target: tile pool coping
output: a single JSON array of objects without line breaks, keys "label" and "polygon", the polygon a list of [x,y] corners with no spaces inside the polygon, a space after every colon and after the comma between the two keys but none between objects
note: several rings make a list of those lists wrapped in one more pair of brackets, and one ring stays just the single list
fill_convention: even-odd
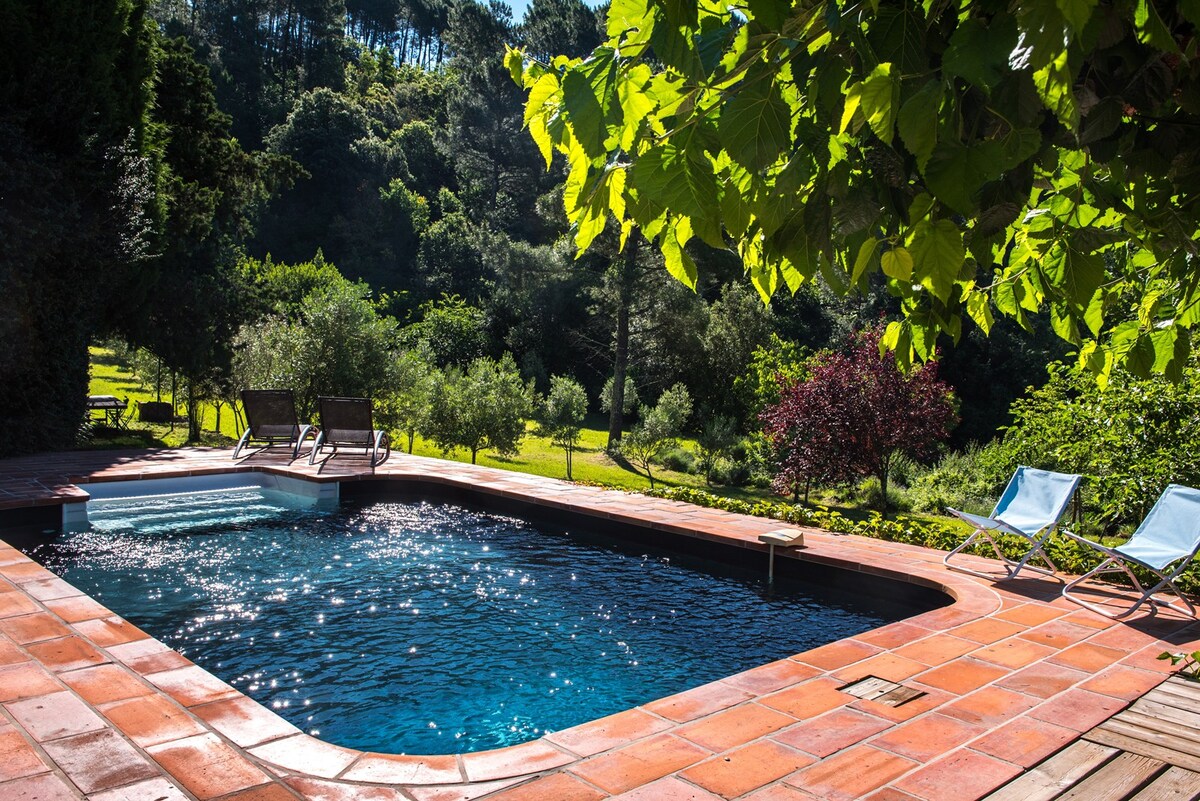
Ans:
[{"label": "tile pool coping", "polygon": [[[1039,578],[993,583],[943,569],[939,551],[804,528],[806,549],[785,556],[942,589],[952,604],[515,747],[463,755],[398,756],[357,752],[315,739],[150,637],[0,540],[0,801],[26,797],[112,799],[407,799],[411,801],[653,799],[916,799],[956,801],[981,797],[1067,744],[1165,679],[1169,666],[1155,658],[1162,650],[1194,650],[1200,629],[1189,621],[1143,618],[1116,624],[1058,598],[1059,581]],[[0,460],[0,510],[29,510],[87,498],[79,483],[258,471],[319,481],[421,480],[764,552],[756,536],[782,526],[774,521],[524,474],[399,454],[372,471],[363,459],[342,455],[315,466],[265,452],[233,462],[227,449],[79,452]],[[896,708],[850,696],[837,688],[869,674],[920,689],[927,695]]]}]

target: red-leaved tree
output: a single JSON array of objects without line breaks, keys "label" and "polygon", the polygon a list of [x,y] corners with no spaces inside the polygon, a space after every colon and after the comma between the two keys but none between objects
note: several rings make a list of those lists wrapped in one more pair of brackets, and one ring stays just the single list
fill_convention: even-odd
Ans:
[{"label": "red-leaved tree", "polygon": [[902,375],[890,354],[880,355],[881,325],[853,335],[845,352],[822,352],[811,358],[808,380],[782,384],[780,401],[764,410],[760,418],[771,446],[776,470],[773,484],[777,491],[798,498],[802,489],[806,500],[809,488],[815,483],[838,482],[861,476],[878,477],[886,510],[889,472],[897,455],[904,454],[916,459],[930,458],[958,422],[950,387],[938,379],[934,361]]}]

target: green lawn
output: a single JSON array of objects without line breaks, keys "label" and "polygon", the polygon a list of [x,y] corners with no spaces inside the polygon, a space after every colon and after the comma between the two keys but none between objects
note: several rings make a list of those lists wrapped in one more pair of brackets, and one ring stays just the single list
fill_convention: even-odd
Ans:
[{"label": "green lawn", "polygon": [[[116,431],[102,427],[94,430],[92,440],[87,446],[95,448],[134,447],[176,447],[185,443],[187,435],[187,421],[179,421],[172,425],[157,425],[137,422],[136,402],[157,401],[151,382],[145,385],[114,357],[112,351],[93,346],[90,350],[90,380],[89,395],[111,395],[128,400],[128,431]],[[216,431],[216,409],[205,406],[202,427],[205,433],[201,444],[218,446],[232,445],[240,434],[235,428],[234,415],[228,405],[221,410],[220,433]],[[171,402],[169,392],[164,392],[162,401]],[[181,405],[177,411],[181,415],[185,412]]]},{"label": "green lawn", "polygon": [[[574,480],[638,489],[649,487],[647,476],[615,462],[603,452],[608,430],[597,427],[602,421],[597,416],[594,428],[585,428],[581,445],[574,455],[573,476]],[[91,352],[91,371],[90,394],[128,397],[131,409],[136,401],[156,401],[152,387],[147,388],[105,348],[92,347]],[[563,450],[552,446],[549,440],[529,434],[523,442],[520,454],[509,458],[485,451],[479,455],[478,463],[482,465],[565,479],[565,456]],[[186,422],[177,422],[174,427],[139,423],[134,412],[127,432],[97,431],[91,447],[155,446],[174,447],[184,443],[187,433]],[[220,432],[216,432],[216,411],[206,406],[203,415],[204,445],[232,445],[240,435],[231,408],[222,409]],[[655,480],[671,485],[704,486],[704,477],[655,468]],[[414,454],[470,462],[470,452],[460,451],[444,454],[434,444],[417,437]],[[726,496],[742,498],[765,497],[764,491],[738,488],[719,488]],[[393,450],[404,451],[407,445],[406,437],[393,438]],[[163,400],[169,402],[170,396],[164,393]]]},{"label": "green lawn", "polygon": [[[604,419],[594,414],[589,419],[573,461],[573,480],[637,490],[649,488],[649,481],[645,475],[610,458],[604,449],[608,434]],[[507,457],[485,451],[477,457],[480,465],[557,478],[565,478],[565,456],[562,449],[552,446],[549,440],[528,434],[518,455]],[[176,447],[184,444],[187,434],[186,422],[181,421],[172,426],[136,422],[136,411],[131,411],[127,431],[116,431],[102,427],[94,430],[92,440],[84,447],[101,448],[139,447]],[[145,386],[105,348],[92,347],[91,352],[91,372],[90,393],[128,398],[132,410],[136,401],[156,401],[152,387]],[[654,470],[656,484],[697,487],[721,495],[742,500],[779,499],[770,490],[751,487],[706,486],[703,476],[666,470],[660,466]],[[203,415],[203,445],[232,446],[242,432],[236,428],[234,412],[227,406],[222,409],[218,433],[216,409],[206,406]],[[470,462],[470,453],[462,450],[444,453],[432,443],[417,437],[413,454]],[[870,511],[851,504],[839,503],[824,495],[821,502],[853,519],[865,519]],[[960,521],[935,515],[909,514],[913,518],[966,528]],[[393,451],[404,452],[407,446],[406,436],[393,437]],[[694,441],[684,439],[683,445],[694,450]],[[165,393],[162,400],[169,402],[170,396]]]}]

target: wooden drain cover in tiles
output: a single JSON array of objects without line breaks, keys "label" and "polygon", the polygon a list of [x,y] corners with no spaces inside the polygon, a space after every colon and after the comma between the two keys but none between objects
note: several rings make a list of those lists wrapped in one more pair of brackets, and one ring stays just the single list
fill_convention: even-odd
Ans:
[{"label": "wooden drain cover in tiles", "polygon": [[896,707],[927,694],[891,681],[872,676],[868,676],[838,688],[842,692],[852,695],[861,699],[870,700],[883,704]]},{"label": "wooden drain cover in tiles", "polygon": [[1186,801],[1200,798],[1200,684],[1173,676],[1127,708],[1087,733],[1080,739],[988,796],[984,801],[1050,801],[1054,799],[1073,799],[1079,801]]}]

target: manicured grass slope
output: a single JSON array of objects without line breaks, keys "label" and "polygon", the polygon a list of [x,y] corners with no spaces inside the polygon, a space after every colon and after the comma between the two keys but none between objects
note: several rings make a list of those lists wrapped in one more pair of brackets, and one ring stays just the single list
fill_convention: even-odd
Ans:
[{"label": "manicured grass slope", "polygon": [[[646,476],[614,461],[605,451],[607,432],[602,418],[597,415],[589,419],[573,461],[573,480],[636,490],[646,489],[651,485]],[[479,465],[565,479],[565,453],[547,440],[530,434],[524,440],[519,454],[507,457],[484,450],[478,457]],[[152,390],[142,387],[140,381],[114,359],[111,352],[101,348],[92,348],[91,394],[104,394],[130,398],[128,402],[156,400]],[[175,447],[183,444],[187,434],[186,422],[176,423],[175,427],[138,423],[134,413],[127,432],[114,432],[103,428],[97,431],[89,446],[99,448],[126,447]],[[656,465],[654,472],[656,484],[700,488],[721,496],[750,501],[765,499],[782,500],[767,489],[748,487],[706,486],[702,476],[671,471]],[[231,408],[222,409],[220,431],[215,433],[216,415],[214,408],[205,407],[203,424],[205,445],[231,446],[240,435]],[[470,453],[462,450],[444,453],[433,443],[417,437],[413,452],[418,455],[470,462]],[[831,502],[829,507],[854,520],[867,519],[869,510]],[[910,514],[906,516],[925,522],[936,522],[956,528],[966,528],[960,521],[935,515]],[[407,438],[401,435],[393,438],[392,447],[395,452],[407,451]],[[694,449],[694,441],[682,440],[683,446]]]},{"label": "manicured grass slope", "polygon": [[[649,488],[649,481],[645,476],[614,462],[604,451],[608,432],[599,428],[587,428],[574,458],[573,479],[580,481],[600,483],[632,489]],[[526,436],[519,455],[506,457],[486,451],[478,455],[478,464],[487,466],[565,479],[565,455],[563,450],[552,446],[549,440],[531,435]],[[90,393],[128,397],[132,409],[135,401],[154,401],[154,393],[114,359],[110,350],[93,347],[91,351],[91,374]],[[177,423],[174,427],[139,423],[134,412],[128,433],[98,431],[92,444],[96,447],[157,446],[173,447],[183,444],[187,434],[186,423]],[[234,443],[242,432],[236,429],[233,411],[227,407],[222,410],[220,434],[213,432],[216,422],[216,410],[206,406],[204,412],[205,444],[218,445]],[[704,487],[703,477],[665,470],[660,467],[655,469],[655,480],[674,485]],[[470,462],[470,453],[462,450],[444,454],[436,445],[417,437],[414,454]],[[765,497],[765,492],[735,488],[721,488],[721,492],[732,497]],[[406,451],[407,439],[402,436],[393,439],[393,451]]]}]

